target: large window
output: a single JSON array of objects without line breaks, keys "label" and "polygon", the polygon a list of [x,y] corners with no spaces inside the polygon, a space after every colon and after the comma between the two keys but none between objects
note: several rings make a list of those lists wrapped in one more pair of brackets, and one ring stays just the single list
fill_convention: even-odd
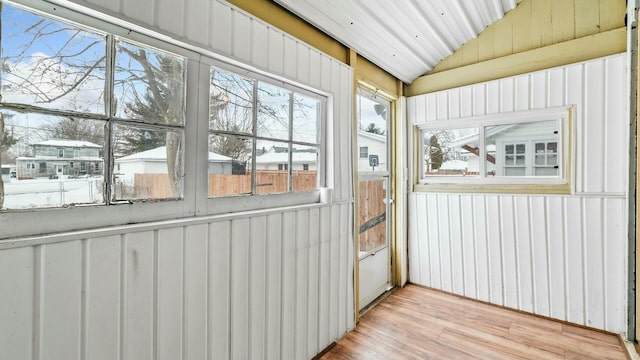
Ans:
[{"label": "large window", "polygon": [[421,184],[440,183],[515,184],[563,184],[567,182],[569,143],[569,110],[565,109],[518,112],[496,116],[487,116],[441,122],[435,122],[418,126],[420,133],[420,154]]},{"label": "large window", "polygon": [[47,2],[30,2],[29,8],[0,0],[0,166],[11,169],[15,176],[0,178],[0,219],[21,224],[36,211],[42,219],[31,228],[13,227],[0,229],[0,238],[138,222],[312,203],[320,201],[319,187],[324,185],[323,164],[327,95],[243,67],[236,60],[232,66],[207,50],[200,52],[169,43],[128,28],[124,28]]},{"label": "large window", "polygon": [[[182,198],[185,79],[185,59],[181,56],[134,42],[117,36],[56,19],[2,2],[0,102],[0,163],[16,165],[17,179],[3,185],[0,209],[16,209],[54,207],[82,204],[109,204],[121,201]],[[113,172],[112,164],[127,163],[126,171]],[[81,163],[79,167],[72,166],[71,159]]]},{"label": "large window", "polygon": [[320,132],[323,98],[287,84],[275,84],[256,75],[243,75],[214,67],[211,71],[209,117],[209,161],[216,161],[209,168],[209,195],[216,197],[235,195],[269,194],[316,191],[318,187],[318,158],[320,154]]}]

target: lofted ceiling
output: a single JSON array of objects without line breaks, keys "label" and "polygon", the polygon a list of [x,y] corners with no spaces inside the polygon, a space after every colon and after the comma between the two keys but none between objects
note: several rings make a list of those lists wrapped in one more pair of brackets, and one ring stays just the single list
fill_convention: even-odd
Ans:
[{"label": "lofted ceiling", "polygon": [[504,16],[506,12],[514,8],[522,0],[274,0],[279,4],[301,17],[388,72],[404,82],[409,83],[424,74],[470,39],[474,38],[488,26]]}]

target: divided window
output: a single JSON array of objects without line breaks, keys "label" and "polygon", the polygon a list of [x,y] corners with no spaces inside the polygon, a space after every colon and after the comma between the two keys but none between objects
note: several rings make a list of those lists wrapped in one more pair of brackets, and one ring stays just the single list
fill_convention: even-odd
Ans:
[{"label": "divided window", "polygon": [[209,197],[240,195],[273,194],[317,191],[319,184],[318,167],[320,152],[320,130],[324,98],[288,84],[276,83],[269,79],[243,71],[244,75],[212,66],[210,74],[209,133]]},{"label": "divided window", "polygon": [[549,109],[551,110],[528,111],[429,123],[417,126],[420,132],[420,155],[421,183],[535,184],[566,184],[568,158],[569,109]]},{"label": "divided window", "polygon": [[[18,181],[5,186],[6,195],[0,209],[14,209],[56,207],[78,204],[109,204],[123,200],[182,199],[185,84],[185,57],[134,42],[114,35],[56,19],[18,6],[2,3],[0,41],[2,49],[0,76],[0,126],[10,145],[6,150],[9,155],[0,160],[15,159]],[[138,172],[132,167],[128,173],[114,175],[111,167],[105,165],[127,161],[132,165],[135,158],[143,168],[145,159],[161,163],[153,174]],[[57,169],[70,167],[71,154],[83,160],[79,170],[56,179]],[[23,172],[31,162],[40,162],[39,172]],[[44,186],[43,181],[69,182],[63,186]],[[72,194],[54,195],[64,189],[74,189]],[[84,175],[89,178],[81,181],[77,175]],[[14,192],[23,195],[12,196]]]}]

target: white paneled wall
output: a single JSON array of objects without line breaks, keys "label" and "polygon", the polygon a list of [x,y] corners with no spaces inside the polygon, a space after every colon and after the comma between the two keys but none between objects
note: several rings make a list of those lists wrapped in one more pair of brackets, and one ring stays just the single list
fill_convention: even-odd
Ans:
[{"label": "white paneled wall", "polygon": [[[0,249],[0,360],[32,359],[130,359],[134,360],[157,359],[309,359],[354,327],[353,244],[353,188],[351,155],[353,73],[351,68],[226,3],[214,0],[90,0],[73,0],[80,10],[84,7],[162,33],[191,48],[197,47],[220,55],[221,60],[227,59],[327,94],[329,109],[325,142],[326,186],[333,188],[334,203],[279,211],[268,210],[234,216],[176,220],[174,225],[162,223],[86,231],[84,236],[61,234],[52,242],[47,236],[23,242],[8,241]],[[70,5],[67,1],[51,0],[62,5]]]},{"label": "white paneled wall", "polygon": [[121,234],[0,250],[0,294],[0,359],[131,359],[308,359],[353,328],[353,268],[351,203],[226,220],[130,232],[123,228]]},{"label": "white paneled wall", "polygon": [[571,158],[575,165],[575,192],[571,196],[412,193],[409,198],[409,247],[410,281],[442,290],[509,307],[618,333],[626,332],[627,252],[628,116],[625,53],[587,62],[465,87],[414,97],[408,100],[408,122],[414,124],[473,116],[560,106],[574,105],[575,150]]}]

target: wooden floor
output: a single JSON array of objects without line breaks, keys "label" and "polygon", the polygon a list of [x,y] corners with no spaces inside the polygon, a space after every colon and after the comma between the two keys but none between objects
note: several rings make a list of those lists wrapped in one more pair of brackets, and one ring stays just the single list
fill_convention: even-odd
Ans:
[{"label": "wooden floor", "polygon": [[602,360],[626,358],[617,336],[590,330],[469,300],[409,284],[405,288],[397,290],[361,317],[356,328],[320,359],[444,359],[448,360],[467,359],[594,359]]}]

